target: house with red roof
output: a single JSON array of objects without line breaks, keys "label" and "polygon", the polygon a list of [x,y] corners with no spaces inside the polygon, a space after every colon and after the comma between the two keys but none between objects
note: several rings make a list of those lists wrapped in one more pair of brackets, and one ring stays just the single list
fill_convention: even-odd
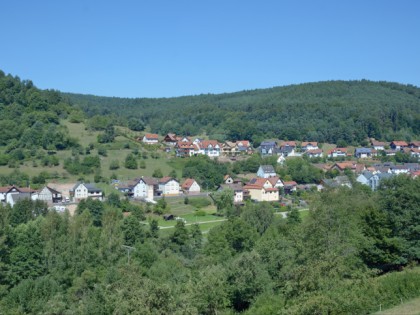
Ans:
[{"label": "house with red roof", "polygon": [[335,158],[346,157],[347,155],[347,148],[337,148],[339,147],[332,149],[328,151],[327,156],[329,158]]},{"label": "house with red roof", "polygon": [[143,143],[150,144],[157,144],[159,141],[158,136],[157,134],[147,133],[146,133],[143,138],[142,141]]},{"label": "house with red roof", "polygon": [[196,183],[195,179],[189,178],[187,178],[181,186],[182,190],[184,193],[192,195],[192,194],[196,194],[200,193],[201,189],[201,188],[197,182]]},{"label": "house with red roof", "polygon": [[392,141],[390,145],[391,149],[396,150],[400,150],[406,147],[408,147],[408,143],[404,141]]},{"label": "house with red roof", "polygon": [[35,200],[38,197],[36,191],[30,188],[25,187],[21,188],[13,185],[12,186],[0,187],[0,203],[3,204],[9,203],[13,208],[14,205],[18,200],[27,199]]}]

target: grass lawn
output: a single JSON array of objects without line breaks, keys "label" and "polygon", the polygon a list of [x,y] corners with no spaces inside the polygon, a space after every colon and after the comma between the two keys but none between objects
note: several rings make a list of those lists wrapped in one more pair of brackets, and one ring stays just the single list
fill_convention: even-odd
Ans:
[{"label": "grass lawn", "polygon": [[384,310],[380,312],[374,313],[374,315],[420,315],[420,296],[419,298],[413,299],[406,302],[398,306],[394,307],[390,309]]}]

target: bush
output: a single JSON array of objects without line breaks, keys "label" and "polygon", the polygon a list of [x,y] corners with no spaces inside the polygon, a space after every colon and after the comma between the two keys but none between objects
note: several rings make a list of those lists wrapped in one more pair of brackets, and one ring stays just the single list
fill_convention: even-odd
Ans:
[{"label": "bush", "polygon": [[195,213],[196,216],[205,216],[207,213],[205,211],[201,210],[196,210]]},{"label": "bush", "polygon": [[189,200],[189,204],[196,208],[202,208],[211,205],[211,201],[209,199],[205,198],[190,198]]}]

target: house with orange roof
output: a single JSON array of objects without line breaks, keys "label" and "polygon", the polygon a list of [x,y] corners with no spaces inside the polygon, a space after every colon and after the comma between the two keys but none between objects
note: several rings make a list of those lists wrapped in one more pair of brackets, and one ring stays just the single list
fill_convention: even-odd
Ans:
[{"label": "house with orange roof", "polygon": [[363,164],[352,162],[354,161],[347,161],[345,162],[338,162],[334,164],[331,168],[331,170],[339,170],[337,171],[342,172],[346,169],[350,169],[353,172],[357,173],[361,173],[364,169],[365,171],[365,167]]},{"label": "house with orange roof", "polygon": [[157,134],[147,133],[146,133],[143,138],[142,141],[143,143],[150,144],[157,144],[159,141],[158,136]]},{"label": "house with orange roof", "polygon": [[201,188],[195,179],[189,178],[187,178],[181,186],[182,190],[184,193],[192,195],[192,194],[196,194],[200,193],[201,189]]},{"label": "house with orange roof", "polygon": [[251,200],[260,201],[258,202],[267,201],[279,201],[279,192],[278,188],[274,187],[268,179],[264,178],[254,178],[248,183],[243,187],[244,191],[247,191]]},{"label": "house with orange roof", "polygon": [[392,141],[390,145],[391,149],[396,150],[400,150],[406,147],[408,147],[408,143],[404,141]]},{"label": "house with orange roof", "polygon": [[339,147],[332,149],[328,151],[327,156],[329,158],[335,158],[346,157],[347,155],[347,148],[337,148]]},{"label": "house with orange roof", "polygon": [[221,153],[221,144],[216,140],[202,140],[196,142],[198,146],[198,154],[202,154],[206,155],[210,157],[219,157]]}]

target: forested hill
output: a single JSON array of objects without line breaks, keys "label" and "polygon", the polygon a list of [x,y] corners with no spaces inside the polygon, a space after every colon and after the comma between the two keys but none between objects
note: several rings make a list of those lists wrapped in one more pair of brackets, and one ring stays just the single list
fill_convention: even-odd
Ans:
[{"label": "forested hill", "polygon": [[212,94],[171,98],[121,98],[74,94],[64,94],[68,101],[82,108],[89,118],[95,115],[111,114],[116,123],[128,123],[134,120],[140,120],[154,131],[163,134],[170,132],[187,135],[204,133],[217,139],[248,139],[256,143],[266,138],[308,140],[346,144],[361,144],[368,137],[386,140],[420,138],[420,88],[414,86],[385,82],[363,81],[331,81],[245,91],[234,93],[216,95]]},{"label": "forested hill", "polygon": [[32,150],[33,155],[39,147],[48,150],[62,150],[72,146],[76,145],[76,140],[71,138],[68,131],[64,126],[60,125],[60,120],[73,113],[77,113],[77,109],[64,102],[61,95],[58,91],[46,90],[41,90],[35,87],[31,80],[22,80],[18,77],[14,77],[6,74],[0,70],[0,147],[4,147],[8,153],[13,152],[12,158],[19,161],[24,155],[22,149]]}]

